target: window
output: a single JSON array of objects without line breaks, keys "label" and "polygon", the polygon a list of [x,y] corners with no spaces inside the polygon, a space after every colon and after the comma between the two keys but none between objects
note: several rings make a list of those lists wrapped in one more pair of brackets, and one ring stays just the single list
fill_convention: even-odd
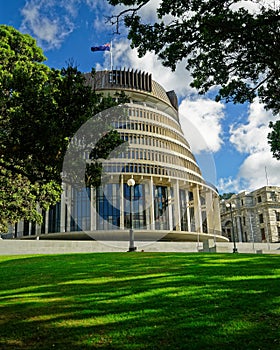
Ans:
[{"label": "window", "polygon": [[264,222],[263,218],[263,214],[259,214],[259,222],[262,223]]},{"label": "window", "polygon": [[280,212],[276,211],[275,210],[276,221],[280,221]]},{"label": "window", "polygon": [[262,241],[265,241],[266,240],[265,231],[263,227],[261,230]]},{"label": "window", "polygon": [[120,206],[119,185],[117,184],[107,184],[97,188],[96,196],[97,206],[97,211],[99,215],[97,217],[97,229],[110,229],[115,228],[120,226]]},{"label": "window", "polygon": [[260,203],[262,202],[262,200],[261,196],[258,196],[257,198],[257,202]]}]

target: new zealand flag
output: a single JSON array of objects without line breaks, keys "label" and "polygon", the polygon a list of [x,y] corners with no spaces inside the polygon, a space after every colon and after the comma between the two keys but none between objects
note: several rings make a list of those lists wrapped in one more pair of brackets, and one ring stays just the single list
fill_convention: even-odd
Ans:
[{"label": "new zealand flag", "polygon": [[91,51],[93,52],[100,51],[110,51],[110,44],[108,43],[100,46],[95,46],[91,47]]}]

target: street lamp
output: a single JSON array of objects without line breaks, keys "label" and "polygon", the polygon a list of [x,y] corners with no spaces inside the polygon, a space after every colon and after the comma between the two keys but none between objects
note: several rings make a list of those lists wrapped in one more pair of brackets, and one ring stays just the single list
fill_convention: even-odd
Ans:
[{"label": "street lamp", "polygon": [[133,178],[129,178],[131,179],[128,179],[127,184],[129,186],[130,190],[130,221],[129,240],[129,248],[128,252],[131,252],[136,250],[136,248],[134,245],[134,241],[133,222],[133,217],[132,213],[133,207],[132,208],[133,200],[133,192],[135,184],[135,180]]},{"label": "street lamp", "polygon": [[232,225],[232,234],[234,247],[233,249],[233,253],[237,253],[238,252],[237,250],[235,238],[234,226],[233,219],[232,209],[234,209],[236,207],[234,203],[226,203],[226,207],[229,208],[230,208],[231,219]]}]

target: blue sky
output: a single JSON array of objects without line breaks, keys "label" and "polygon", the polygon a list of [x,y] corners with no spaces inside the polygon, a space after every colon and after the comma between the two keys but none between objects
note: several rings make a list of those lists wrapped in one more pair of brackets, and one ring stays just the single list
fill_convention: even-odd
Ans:
[{"label": "blue sky", "polygon": [[[251,105],[237,105],[218,103],[214,102],[215,90],[211,91],[207,96],[199,96],[194,89],[189,88],[190,74],[184,69],[184,62],[178,64],[177,70],[173,72],[162,66],[153,53],[149,53],[143,58],[139,59],[135,50],[130,49],[125,30],[121,30],[121,35],[113,35],[113,28],[106,21],[105,17],[110,15],[117,10],[109,6],[106,0],[0,0],[0,23],[10,25],[23,32],[31,35],[37,39],[38,45],[42,47],[47,58],[46,64],[55,68],[61,68],[66,65],[69,60],[77,64],[79,69],[84,72],[90,71],[92,67],[99,69],[110,68],[110,54],[106,52],[91,53],[90,46],[99,45],[113,41],[113,60],[115,68],[133,68],[151,72],[154,80],[158,81],[166,90],[175,90],[179,98],[180,104],[180,117],[183,130],[203,171],[205,178],[216,185],[220,192],[239,192],[243,190],[253,190],[266,185],[279,185],[280,163],[272,158],[267,142],[268,124],[269,120],[276,120],[276,117],[265,111],[256,99]],[[152,0],[142,11],[142,16],[148,20],[153,18],[155,8],[160,0]],[[240,1],[240,6],[244,4],[254,10],[254,4],[249,1]]]}]

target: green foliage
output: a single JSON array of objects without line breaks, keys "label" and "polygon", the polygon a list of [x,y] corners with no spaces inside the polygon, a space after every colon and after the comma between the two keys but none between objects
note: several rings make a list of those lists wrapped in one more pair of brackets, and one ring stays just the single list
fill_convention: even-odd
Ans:
[{"label": "green foliage", "polygon": [[269,125],[272,130],[268,135],[269,143],[274,157],[278,160],[280,160],[280,120],[279,120],[274,123],[270,122],[270,124]]},{"label": "green foliage", "polygon": [[38,211],[38,203],[40,203],[42,209],[48,209],[49,206],[55,204],[60,198],[60,185],[54,181],[51,181],[41,184],[37,182],[31,183],[29,179],[21,174],[12,172],[8,169],[0,161],[0,210],[1,214],[0,225],[0,232],[5,232],[7,228],[8,224],[18,221],[21,218],[32,221],[42,222],[42,217]]},{"label": "green foliage", "polygon": [[220,254],[148,253],[133,253],[79,254],[40,256],[0,256],[0,294],[1,310],[0,347],[5,350],[42,349],[76,350],[97,349],[138,350],[150,349],[161,350],[199,350],[203,349],[224,350],[256,349],[275,350],[280,347],[279,328],[280,315],[279,282],[280,277],[279,257],[270,255]]},{"label": "green foliage", "polygon": [[[113,97],[105,97],[97,93],[87,84],[84,76],[77,68],[70,65],[60,71],[48,67],[42,63],[45,59],[41,49],[36,46],[35,40],[28,35],[24,35],[12,27],[1,25],[0,30],[0,163],[1,169],[0,176],[8,178],[0,180],[2,190],[0,196],[1,215],[0,222],[2,231],[7,223],[12,223],[23,218],[31,220],[41,220],[36,211],[37,204],[47,207],[55,203],[58,199],[61,192],[61,175],[64,156],[71,139],[80,126],[97,113],[107,108],[117,104]],[[124,95],[119,95],[118,103],[124,102]],[[10,204],[9,190],[14,194]]]},{"label": "green foliage", "polygon": [[[118,32],[122,19],[129,30],[128,37],[131,41],[131,46],[138,49],[139,57],[145,55],[147,51],[154,51],[162,61],[164,65],[175,70],[177,63],[181,61],[186,62],[186,68],[191,72],[193,80],[190,85],[198,90],[200,94],[205,94],[211,87],[219,87],[219,92],[216,97],[216,101],[223,99],[227,102],[239,103],[252,102],[257,95],[267,110],[271,110],[277,116],[280,112],[280,94],[279,90],[280,82],[280,8],[278,3],[274,1],[264,6],[261,1],[255,1],[256,12],[252,12],[249,6],[242,5],[239,0],[162,0],[157,9],[157,20],[153,23],[144,23],[138,12],[141,8],[149,4],[151,0],[107,0],[114,6],[122,4],[128,6],[116,16],[111,17],[111,23],[115,24]],[[271,125],[275,130],[270,133],[270,143],[274,157],[279,158],[279,140],[277,125]]]},{"label": "green foliage", "polygon": [[235,193],[230,192],[228,193],[224,193],[221,195],[219,195],[220,200],[223,199],[225,199],[226,200],[231,198]]},{"label": "green foliage", "polygon": [[125,26],[129,27],[129,38],[132,42],[132,47],[137,47],[140,57],[148,51],[154,51],[162,61],[164,65],[175,69],[178,62],[186,59],[186,68],[192,72],[193,79],[191,86],[197,88],[202,95],[214,86],[221,86],[217,99],[224,98],[235,103],[251,102],[257,94],[267,108],[272,110],[276,114],[280,112],[279,85],[279,45],[280,9],[275,2],[269,7],[265,7],[259,2],[259,11],[253,13],[243,6],[234,9],[234,3],[240,3],[240,0],[189,0],[185,1],[173,0],[162,0],[157,9],[157,20],[153,23],[143,23],[137,10],[151,1],[107,0],[111,5],[123,4],[130,7],[120,13],[116,18],[112,17],[112,23],[116,19],[117,27],[124,15]]}]

